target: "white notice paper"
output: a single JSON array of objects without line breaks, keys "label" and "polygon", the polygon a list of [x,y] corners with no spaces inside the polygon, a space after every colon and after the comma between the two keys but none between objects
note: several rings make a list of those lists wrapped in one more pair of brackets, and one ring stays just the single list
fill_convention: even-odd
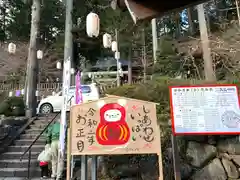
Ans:
[{"label": "white notice paper", "polygon": [[188,133],[194,133],[219,134],[236,133],[240,134],[240,109],[239,104],[238,91],[236,86],[228,85],[220,85],[216,86],[178,87],[171,87],[171,108],[173,117],[174,131],[175,134]]}]

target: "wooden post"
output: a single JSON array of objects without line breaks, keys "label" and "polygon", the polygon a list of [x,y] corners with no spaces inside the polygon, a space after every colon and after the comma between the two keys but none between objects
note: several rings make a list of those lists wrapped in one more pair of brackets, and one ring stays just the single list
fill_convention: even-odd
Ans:
[{"label": "wooden post", "polygon": [[180,160],[178,150],[177,143],[175,135],[172,134],[171,137],[172,148],[173,154],[172,152],[173,156],[173,159],[174,173],[175,180],[181,180],[180,164]]},{"label": "wooden post", "polygon": [[[159,146],[160,150],[160,153],[159,151],[158,157],[159,171],[159,180],[163,180],[164,179],[163,174],[163,166],[162,159],[162,155],[161,142],[160,144],[160,148]],[[161,141],[161,132],[160,130],[159,138],[160,138],[160,143]],[[160,125],[159,128],[160,129]]]},{"label": "wooden post", "polygon": [[68,180],[72,179],[70,178],[71,168],[71,135],[70,131],[71,125],[69,128],[68,126],[68,130],[67,133],[68,131],[67,136],[67,172],[66,179]]}]

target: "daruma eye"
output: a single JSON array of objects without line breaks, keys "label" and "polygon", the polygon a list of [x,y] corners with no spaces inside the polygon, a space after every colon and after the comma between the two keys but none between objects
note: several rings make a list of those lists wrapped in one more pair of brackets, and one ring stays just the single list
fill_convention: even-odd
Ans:
[{"label": "daruma eye", "polygon": [[120,120],[122,115],[121,114],[119,110],[114,109],[110,109],[108,110],[104,113],[104,117],[106,121],[111,122],[116,122]]}]

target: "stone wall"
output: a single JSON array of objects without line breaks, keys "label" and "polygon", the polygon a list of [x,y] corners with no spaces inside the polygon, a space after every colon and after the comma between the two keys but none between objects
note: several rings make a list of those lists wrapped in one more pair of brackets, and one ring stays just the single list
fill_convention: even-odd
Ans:
[{"label": "stone wall", "polygon": [[0,119],[0,151],[6,138],[11,138],[17,131],[20,128],[27,122],[28,118],[24,117],[5,117],[3,115]]},{"label": "stone wall", "polygon": [[189,162],[187,162],[190,166],[191,169],[188,176],[195,180],[215,180],[213,179],[220,180],[225,180],[229,179],[234,180],[240,179],[240,144],[238,136],[218,136],[204,137],[204,135],[202,139],[198,137],[194,139],[194,137],[187,142],[186,157],[189,158]]},{"label": "stone wall", "polygon": [[[182,180],[240,180],[240,144],[238,136],[182,136],[177,138],[178,147],[180,159],[180,168]],[[104,157],[104,166],[109,179],[113,180],[118,179],[125,179],[150,180],[158,180],[158,173],[157,156],[153,155],[135,155],[133,156],[125,155],[123,156],[118,156]],[[162,141],[164,180],[174,180],[174,175],[172,151],[170,136],[163,138]]]}]

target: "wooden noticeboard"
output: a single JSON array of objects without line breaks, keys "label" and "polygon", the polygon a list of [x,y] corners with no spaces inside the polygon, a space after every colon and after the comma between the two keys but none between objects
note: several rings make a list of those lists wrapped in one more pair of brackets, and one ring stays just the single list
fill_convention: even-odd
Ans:
[{"label": "wooden noticeboard", "polygon": [[158,154],[159,158],[159,173],[162,180],[162,165],[160,131],[157,121],[156,112],[156,105],[155,103],[122,97],[110,96],[96,101],[73,106],[70,112],[70,118],[71,126],[70,124],[71,145],[70,149],[71,155],[109,155],[132,154]]}]

